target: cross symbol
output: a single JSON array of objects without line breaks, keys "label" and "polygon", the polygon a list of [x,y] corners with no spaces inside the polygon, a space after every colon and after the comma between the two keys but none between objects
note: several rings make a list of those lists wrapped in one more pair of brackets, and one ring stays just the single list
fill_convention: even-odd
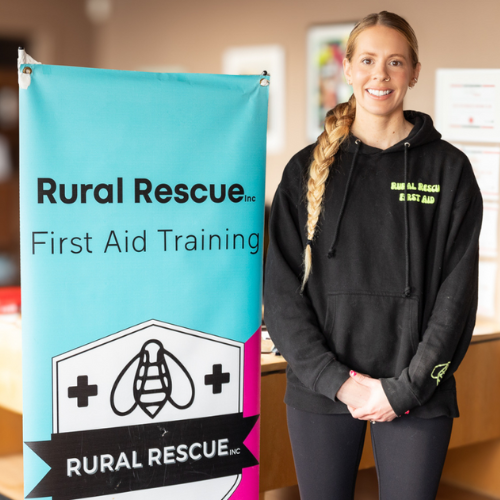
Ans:
[{"label": "cross symbol", "polygon": [[98,395],[98,385],[88,385],[88,376],[77,376],[77,386],[69,387],[68,390],[68,398],[77,398],[77,407],[88,407],[89,403],[89,397]]},{"label": "cross symbol", "polygon": [[222,393],[222,384],[229,383],[230,379],[230,373],[226,372],[227,373],[222,373],[222,364],[213,364],[213,373],[205,375],[205,385],[212,385],[213,394],[218,394]]}]

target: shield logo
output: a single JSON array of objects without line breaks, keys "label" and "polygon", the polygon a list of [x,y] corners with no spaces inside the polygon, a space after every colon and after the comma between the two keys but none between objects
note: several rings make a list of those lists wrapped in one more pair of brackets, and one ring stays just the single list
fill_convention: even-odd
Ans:
[{"label": "shield logo", "polygon": [[[150,320],[60,355],[53,358],[53,429],[52,442],[28,443],[56,472],[51,471],[28,497],[35,498],[44,495],[43,484],[77,481],[80,486],[73,496],[52,494],[54,499],[74,498],[131,499],[144,498],[144,488],[149,499],[171,498],[220,500],[230,498],[241,480],[241,468],[256,464],[255,459],[242,443],[253,424],[242,417],[243,393],[244,343],[154,320]],[[65,448],[69,450],[61,463],[55,465]],[[49,443],[53,448],[57,444],[59,453],[49,450]],[[54,479],[46,479],[53,472]]]}]

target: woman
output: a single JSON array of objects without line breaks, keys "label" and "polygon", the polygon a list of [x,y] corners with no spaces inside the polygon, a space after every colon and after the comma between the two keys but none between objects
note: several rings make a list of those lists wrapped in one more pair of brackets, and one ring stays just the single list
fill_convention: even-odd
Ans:
[{"label": "woman", "polygon": [[459,415],[453,374],[466,353],[474,327],[477,303],[478,243],[482,214],[482,199],[468,157],[440,137],[427,114],[403,110],[404,95],[417,84],[420,69],[415,34],[405,19],[385,11],[365,17],[351,32],[344,61],[344,73],[354,92],[348,103],[339,104],[326,115],[325,130],[315,143],[296,154],[287,165],[274,199],[270,221],[270,244],[267,258],[265,286],[265,320],[275,344],[288,362],[286,401],[290,436],[302,500],[353,499],[356,475],[362,451],[367,420],[372,422],[371,433],[379,483],[380,499],[426,500],[435,498],[454,420]]}]

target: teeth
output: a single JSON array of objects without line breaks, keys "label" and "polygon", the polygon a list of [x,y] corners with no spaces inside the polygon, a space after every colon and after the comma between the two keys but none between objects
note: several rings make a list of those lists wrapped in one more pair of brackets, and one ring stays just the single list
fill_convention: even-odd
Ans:
[{"label": "teeth", "polygon": [[373,95],[378,96],[386,95],[392,92],[392,90],[380,91],[372,89],[367,89],[369,93]]}]

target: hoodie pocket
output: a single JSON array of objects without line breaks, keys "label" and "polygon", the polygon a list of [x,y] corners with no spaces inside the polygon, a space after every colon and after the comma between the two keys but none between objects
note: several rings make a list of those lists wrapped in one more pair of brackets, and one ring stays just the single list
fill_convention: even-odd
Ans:
[{"label": "hoodie pocket", "polygon": [[403,298],[396,294],[374,294],[358,292],[329,293],[325,331],[328,342],[337,359],[350,368],[375,378],[398,376],[404,368],[408,366],[418,346],[418,298]]}]

